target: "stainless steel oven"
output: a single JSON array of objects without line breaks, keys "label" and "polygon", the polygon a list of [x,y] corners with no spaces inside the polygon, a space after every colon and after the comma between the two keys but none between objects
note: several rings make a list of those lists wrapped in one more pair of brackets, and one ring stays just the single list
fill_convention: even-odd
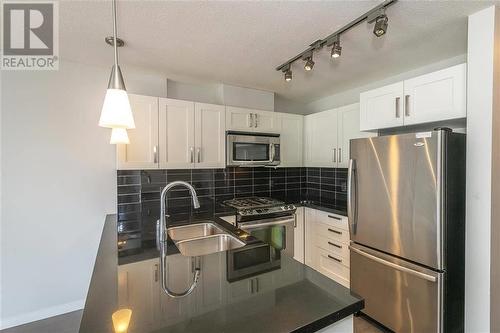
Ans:
[{"label": "stainless steel oven", "polygon": [[280,138],[279,134],[250,133],[244,132],[236,132],[228,131],[226,137],[226,148],[227,166],[276,166],[280,164]]},{"label": "stainless steel oven", "polygon": [[236,250],[231,250],[227,252],[227,281],[232,282],[281,268],[281,253],[268,244],[262,242],[258,242]]}]

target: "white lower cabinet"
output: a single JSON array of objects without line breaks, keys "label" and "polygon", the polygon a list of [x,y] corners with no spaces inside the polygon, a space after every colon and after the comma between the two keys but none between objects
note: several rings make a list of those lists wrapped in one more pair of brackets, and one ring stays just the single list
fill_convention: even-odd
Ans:
[{"label": "white lower cabinet", "polygon": [[305,238],[304,217],[305,219],[304,212],[304,207],[297,207],[295,214],[294,242],[294,259],[302,263],[306,262],[305,261],[304,254],[305,242]]},{"label": "white lower cabinet", "polygon": [[312,268],[343,285],[349,288],[349,265],[349,234],[347,217],[335,214],[328,213],[310,208],[306,208],[305,217],[305,263]]}]

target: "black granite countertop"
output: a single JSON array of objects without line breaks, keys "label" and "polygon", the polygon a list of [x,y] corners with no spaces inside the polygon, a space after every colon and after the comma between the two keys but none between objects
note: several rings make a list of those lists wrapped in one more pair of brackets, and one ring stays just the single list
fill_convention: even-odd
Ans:
[{"label": "black granite countertop", "polygon": [[[198,285],[192,295],[179,299],[173,299],[162,292],[157,276],[158,252],[150,248],[151,257],[136,258],[128,264],[118,265],[116,225],[116,215],[109,215],[106,220],[87,297],[79,333],[113,332],[112,314],[119,309],[127,308],[133,310],[128,333],[169,332],[313,332],[328,326],[363,309],[364,301],[339,284],[282,253],[279,268],[229,282],[227,277],[231,252],[220,252],[200,257],[201,277]],[[191,262],[193,258],[183,256],[175,251],[173,243],[169,248],[168,264],[170,288],[179,291],[187,287],[191,279]],[[256,241],[249,238],[248,243]],[[253,284],[256,280],[256,292]],[[217,219],[217,224],[223,220]]]}]

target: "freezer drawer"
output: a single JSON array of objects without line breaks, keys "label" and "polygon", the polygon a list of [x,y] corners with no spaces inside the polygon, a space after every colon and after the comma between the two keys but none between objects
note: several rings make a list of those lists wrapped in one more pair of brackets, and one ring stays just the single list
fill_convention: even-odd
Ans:
[{"label": "freezer drawer", "polygon": [[368,248],[351,244],[350,251],[351,268],[350,281],[351,290],[365,299],[365,306],[364,313],[396,332],[442,332],[442,283],[444,273],[439,273],[404,261]]}]

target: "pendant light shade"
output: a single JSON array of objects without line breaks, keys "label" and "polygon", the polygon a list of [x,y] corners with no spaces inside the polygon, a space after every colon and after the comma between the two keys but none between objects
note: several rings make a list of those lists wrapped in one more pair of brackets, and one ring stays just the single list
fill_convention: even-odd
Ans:
[{"label": "pendant light shade", "polygon": [[124,128],[113,128],[111,134],[110,144],[129,144],[130,142],[127,132],[128,131]]},{"label": "pendant light shade", "polygon": [[127,92],[126,92],[122,74],[119,66],[113,66],[101,113],[99,122],[99,126],[110,128],[118,128],[131,129],[135,128],[135,125]]},{"label": "pendant light shade", "polygon": [[[123,46],[123,41],[117,38],[116,19],[116,0],[113,0],[113,37],[107,37],[106,42],[114,47],[114,65],[112,68],[110,77],[99,121],[99,126],[108,128],[119,129],[131,129],[135,128],[135,125],[131,108],[124,82],[122,73],[118,63],[118,46]],[[123,131],[119,132],[123,135]],[[113,141],[113,133],[112,137],[111,141]],[[125,137],[127,136],[125,131]]]}]

